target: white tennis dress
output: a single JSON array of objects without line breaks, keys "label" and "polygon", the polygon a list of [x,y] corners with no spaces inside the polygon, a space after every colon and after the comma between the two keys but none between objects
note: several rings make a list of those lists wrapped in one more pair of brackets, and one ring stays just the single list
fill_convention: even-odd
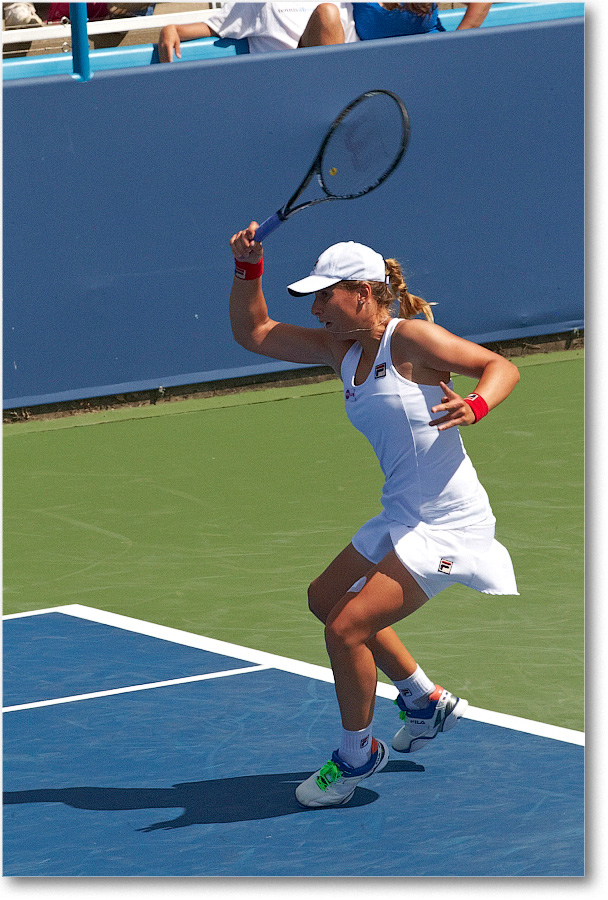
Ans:
[{"label": "white tennis dress", "polygon": [[400,320],[393,317],[386,326],[371,373],[362,385],[355,385],[355,375],[363,348],[357,342],[346,352],[341,369],[347,415],[351,422],[369,441],[377,456],[385,478],[382,496],[383,511],[364,525],[353,538],[354,548],[373,563],[378,563],[392,548],[430,598],[456,581],[487,594],[518,594],[512,563],[508,551],[494,537],[495,520],[487,495],[467,454],[457,426],[441,432],[428,423],[439,416],[430,409],[442,402],[442,387],[414,383],[400,375],[393,365],[390,348],[392,335]]}]

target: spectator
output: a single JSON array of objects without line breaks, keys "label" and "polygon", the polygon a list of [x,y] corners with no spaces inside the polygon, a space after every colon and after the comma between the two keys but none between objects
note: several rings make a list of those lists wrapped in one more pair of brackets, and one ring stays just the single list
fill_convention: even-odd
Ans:
[{"label": "spectator", "polygon": [[30,3],[4,3],[4,21],[5,27],[11,27],[15,28],[31,26],[33,25],[40,26],[44,24],[37,12],[34,4]]},{"label": "spectator", "polygon": [[[131,3],[118,5],[105,3],[87,3],[87,20],[94,21],[143,15],[150,4]],[[40,12],[48,24],[60,23],[64,20],[69,20],[69,3],[52,3],[50,4],[38,4],[39,7],[46,7],[47,13]]]},{"label": "spectator", "polygon": [[[69,3],[51,3],[47,14],[46,21],[50,24],[59,23],[63,20],[69,20]],[[87,17],[89,21],[93,21],[102,20],[110,17],[109,3],[87,3]]]},{"label": "spectator", "polygon": [[[438,15],[438,5],[434,3],[407,4],[403,3],[372,3],[358,2],[353,4],[356,31],[361,40],[366,40],[417,34],[445,32]],[[467,3],[465,14],[457,29],[466,29],[478,27],[483,23],[491,7],[492,3]]]},{"label": "spectator", "polygon": [[218,10],[214,10],[204,23],[165,26],[160,33],[158,46],[160,62],[172,62],[174,56],[181,58],[180,41],[206,37],[217,37],[237,39],[247,38],[250,52],[258,52],[343,43],[358,40],[354,26],[351,3],[323,3],[313,8],[308,4],[272,3],[241,3],[227,2]]}]

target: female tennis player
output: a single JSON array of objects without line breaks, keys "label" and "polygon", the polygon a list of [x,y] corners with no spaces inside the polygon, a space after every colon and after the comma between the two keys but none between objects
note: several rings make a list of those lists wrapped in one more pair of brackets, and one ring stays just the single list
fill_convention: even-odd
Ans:
[{"label": "female tennis player", "polygon": [[[452,334],[434,322],[429,304],[408,291],[398,263],[357,242],[336,243],[321,254],[310,274],[287,288],[296,297],[314,294],[312,312],[321,327],[308,328],[271,320],[262,289],[263,245],[254,241],[257,222],[231,237],[236,272],[229,302],[233,337],[244,347],[262,355],[297,363],[331,366],[343,380],[346,412],[352,424],[369,439],[385,476],[381,513],[366,523],[309,589],[309,608],[325,625],[325,635],[342,721],[341,743],[328,762],[296,788],[296,798],[305,807],[335,806],[348,802],[360,781],[385,767],[389,753],[386,743],[371,734],[378,666],[395,683],[403,724],[391,742],[395,750],[409,754],[457,724],[469,703],[434,684],[412,657],[390,626],[409,615],[450,584],[461,583],[487,594],[518,594],[509,552],[494,538],[495,521],[487,495],[463,446],[458,427],[473,425],[508,396],[519,380],[518,368],[497,354]],[[453,389],[450,372],[478,380],[473,392],[464,398]],[[356,480],[357,460],[348,461]],[[398,317],[391,311],[397,301]]]}]

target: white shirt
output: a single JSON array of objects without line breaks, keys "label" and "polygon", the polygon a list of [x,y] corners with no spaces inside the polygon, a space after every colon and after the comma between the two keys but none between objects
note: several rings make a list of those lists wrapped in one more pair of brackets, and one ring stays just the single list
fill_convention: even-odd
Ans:
[{"label": "white shirt", "polygon": [[467,454],[457,426],[441,432],[428,424],[440,414],[432,414],[431,408],[441,403],[443,392],[442,387],[413,383],[399,374],[392,363],[391,350],[391,337],[399,321],[395,318],[389,321],[382,338],[374,364],[368,378],[360,385],[355,385],[355,377],[362,350],[358,342],[351,346],[343,359],[341,371],[344,388],[346,413],[352,424],[368,439],[376,454],[385,477],[381,502],[388,517],[392,520],[412,527],[421,522],[437,526],[462,527],[488,520],[492,513],[487,495]]},{"label": "white shirt", "polygon": [[[227,2],[206,19],[206,24],[222,38],[242,39],[247,37],[250,52],[278,51],[297,48],[300,38],[317,3],[284,3],[280,2],[252,3]],[[359,39],[355,29],[352,7],[352,3],[335,3],[340,11],[340,15],[345,34],[345,42],[352,42]]]}]

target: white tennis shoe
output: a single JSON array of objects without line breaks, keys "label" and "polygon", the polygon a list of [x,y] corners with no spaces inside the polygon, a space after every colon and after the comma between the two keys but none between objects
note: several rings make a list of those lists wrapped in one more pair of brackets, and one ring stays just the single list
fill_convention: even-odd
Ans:
[{"label": "white tennis shoe", "polygon": [[351,799],[359,782],[384,768],[389,760],[389,748],[383,741],[372,738],[372,752],[370,760],[363,766],[359,768],[351,768],[340,758],[337,751],[333,753],[332,758],[320,769],[299,785],[295,792],[298,802],[304,807],[323,807],[344,805]]},{"label": "white tennis shoe", "polygon": [[400,693],[394,702],[401,709],[400,718],[404,721],[404,725],[395,735],[392,742],[393,748],[399,752],[408,753],[419,750],[439,733],[447,731],[454,727],[468,707],[468,701],[457,697],[437,685],[429,697],[429,703],[424,708],[412,710],[407,708]]}]

